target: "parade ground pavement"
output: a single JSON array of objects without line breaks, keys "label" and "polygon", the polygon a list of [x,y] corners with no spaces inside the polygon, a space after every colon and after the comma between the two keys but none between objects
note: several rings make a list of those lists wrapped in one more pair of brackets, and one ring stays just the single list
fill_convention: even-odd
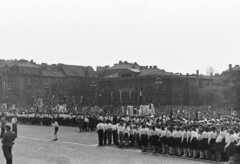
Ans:
[{"label": "parade ground pavement", "polygon": [[[97,132],[85,132],[79,133],[78,128],[74,127],[69,127],[59,126],[58,141],[52,141],[54,128],[49,126],[18,125],[18,136],[13,147],[13,163],[16,164],[92,164],[96,163],[101,164],[196,164],[217,163],[210,161],[208,162],[201,160],[186,158],[170,156],[158,154],[146,153],[142,153],[137,149],[132,148],[120,149],[114,146],[110,146],[98,147]],[[0,164],[5,164],[5,160],[2,152],[2,156],[0,159]]]}]

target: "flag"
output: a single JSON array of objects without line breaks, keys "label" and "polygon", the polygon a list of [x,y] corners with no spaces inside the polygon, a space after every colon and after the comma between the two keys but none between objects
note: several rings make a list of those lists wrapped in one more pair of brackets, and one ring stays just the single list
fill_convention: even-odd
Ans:
[{"label": "flag", "polygon": [[40,99],[39,102],[39,107],[42,107],[44,105],[42,99]]},{"label": "flag", "polygon": [[81,96],[80,102],[82,105],[83,100],[83,96]]},{"label": "flag", "polygon": [[129,97],[131,101],[131,91],[129,91]]},{"label": "flag", "polygon": [[122,103],[122,94],[120,90],[120,103]]},{"label": "flag", "polygon": [[72,99],[72,103],[75,103],[75,96],[73,96]]},{"label": "flag", "polygon": [[140,106],[142,104],[142,100],[143,94],[142,96],[142,91],[140,91],[140,96],[139,94],[140,97],[139,102]]},{"label": "flag", "polygon": [[111,92],[111,99],[113,102],[113,92]]}]

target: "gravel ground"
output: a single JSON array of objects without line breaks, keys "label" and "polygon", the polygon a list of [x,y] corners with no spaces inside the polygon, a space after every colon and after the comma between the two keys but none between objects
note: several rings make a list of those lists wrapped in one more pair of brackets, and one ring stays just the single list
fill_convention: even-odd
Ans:
[{"label": "gravel ground", "polygon": [[[216,163],[214,162],[200,161],[178,157],[172,157],[161,155],[157,155],[149,153],[142,153],[137,149],[119,149],[113,146],[103,147],[97,147],[97,132],[85,132],[79,133],[77,128],[69,127],[60,127],[58,136],[59,140],[57,141],[52,141],[54,128],[52,127],[41,126],[25,125],[18,125],[19,136],[16,140],[15,144],[13,148],[13,163],[16,164],[90,164],[94,163],[103,164],[193,164]],[[4,164],[5,160],[2,153],[2,158],[0,158],[0,163]]]}]

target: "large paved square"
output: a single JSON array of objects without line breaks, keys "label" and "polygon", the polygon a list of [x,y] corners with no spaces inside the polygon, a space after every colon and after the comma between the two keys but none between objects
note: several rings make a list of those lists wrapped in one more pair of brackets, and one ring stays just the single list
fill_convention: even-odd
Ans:
[{"label": "large paved square", "polygon": [[[13,148],[13,163],[16,164],[90,164],[94,163],[103,164],[147,164],[145,163],[152,164],[199,164],[210,163],[208,162],[198,161],[190,159],[179,158],[171,157],[160,155],[153,155],[150,153],[143,154],[136,149],[119,149],[113,146],[109,147],[97,147],[97,132],[87,132],[79,133],[78,128],[72,127],[65,127],[61,126],[59,129],[59,133],[58,135],[59,141],[52,141],[54,128],[52,127],[44,126],[22,125],[18,125],[18,137]],[[2,153],[2,158],[0,158],[0,163],[3,164],[5,163]]]}]

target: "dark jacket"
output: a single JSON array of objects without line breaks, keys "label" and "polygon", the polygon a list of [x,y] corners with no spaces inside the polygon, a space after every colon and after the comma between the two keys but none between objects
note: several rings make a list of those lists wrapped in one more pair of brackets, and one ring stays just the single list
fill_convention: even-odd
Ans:
[{"label": "dark jacket", "polygon": [[11,131],[6,131],[8,132],[5,132],[3,136],[2,143],[4,145],[12,146],[13,142],[14,141],[16,137],[15,133]]}]

